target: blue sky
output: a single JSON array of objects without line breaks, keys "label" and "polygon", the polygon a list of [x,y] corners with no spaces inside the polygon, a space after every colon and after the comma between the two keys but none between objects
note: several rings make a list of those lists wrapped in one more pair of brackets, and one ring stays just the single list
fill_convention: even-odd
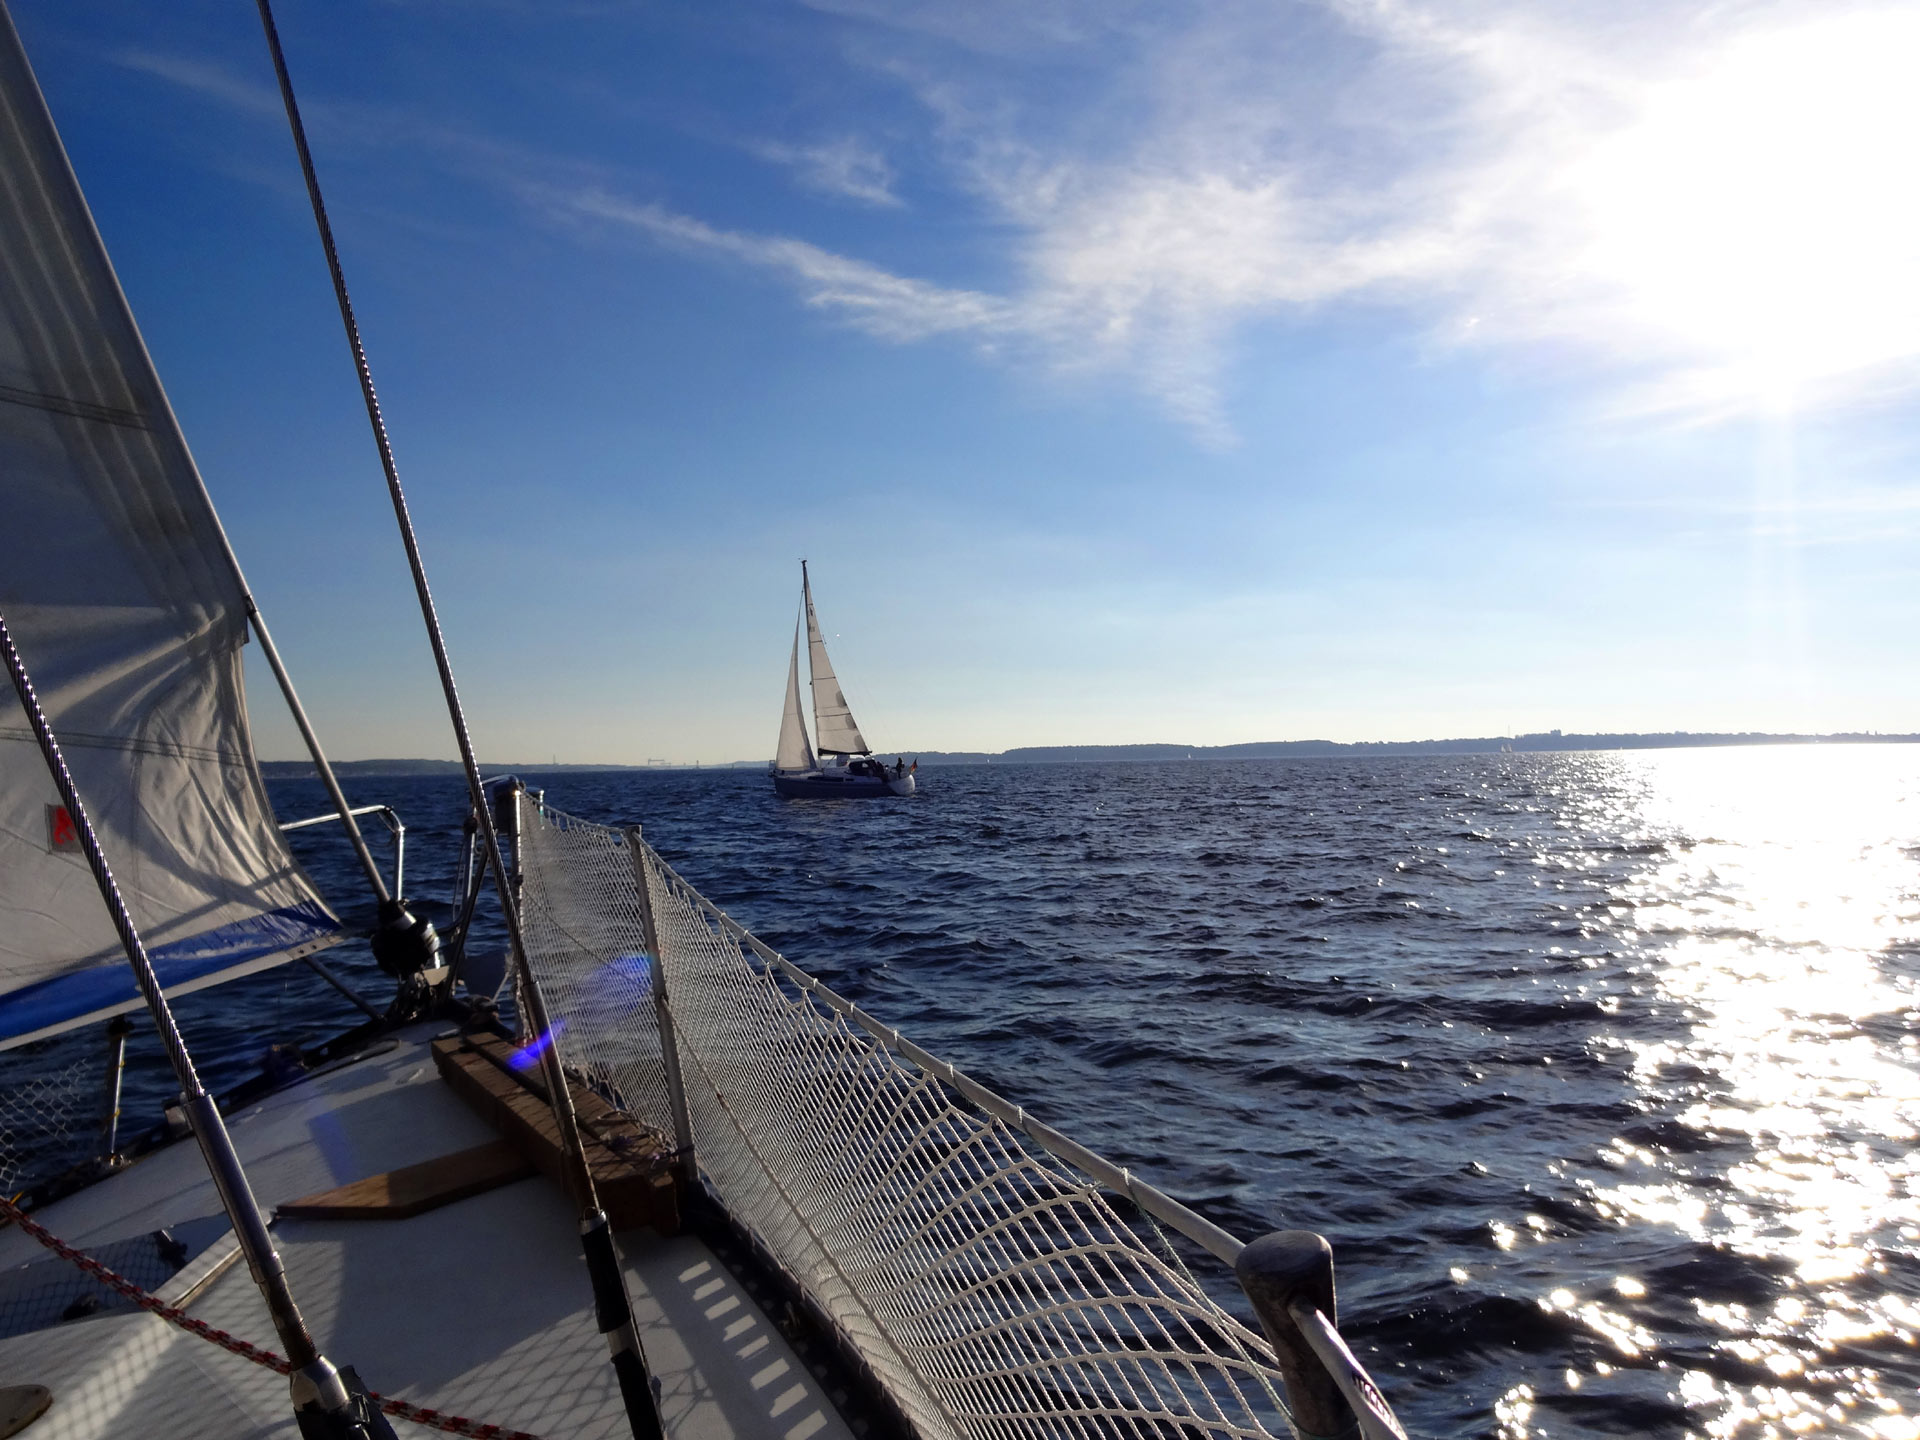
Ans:
[{"label": "blue sky", "polygon": [[[481,752],[499,760],[747,759],[771,753],[804,554],[854,713],[888,751],[1089,742],[1412,738],[1541,729],[1920,729],[1915,537],[1920,510],[1920,215],[1908,148],[1920,125],[1920,14],[1911,5],[1328,3],[583,3],[283,0],[279,19]],[[452,753],[417,617],[251,4],[15,0],[13,11],[208,484],[326,741],[339,757]],[[262,755],[298,752],[261,675],[251,693]]]}]

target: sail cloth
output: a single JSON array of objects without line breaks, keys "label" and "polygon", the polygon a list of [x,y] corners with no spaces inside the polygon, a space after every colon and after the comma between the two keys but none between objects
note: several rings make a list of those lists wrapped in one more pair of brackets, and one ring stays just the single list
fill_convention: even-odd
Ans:
[{"label": "sail cloth", "polygon": [[[0,9],[0,603],[164,989],[179,995],[337,942],[341,928],[289,854],[275,824],[249,739],[240,661],[249,616],[237,569],[85,205],[10,19]],[[129,967],[11,685],[0,690],[0,1049],[139,1004]]]},{"label": "sail cloth", "polygon": [[809,656],[815,723],[815,739],[821,754],[866,754],[872,753],[852,716],[832,668],[817,619],[803,561],[803,592],[809,642]]},{"label": "sail cloth", "polygon": [[808,739],[801,707],[798,671],[799,641],[799,624],[796,620],[796,629],[790,663],[786,698],[774,767],[781,771],[810,771],[816,768],[816,761]]}]

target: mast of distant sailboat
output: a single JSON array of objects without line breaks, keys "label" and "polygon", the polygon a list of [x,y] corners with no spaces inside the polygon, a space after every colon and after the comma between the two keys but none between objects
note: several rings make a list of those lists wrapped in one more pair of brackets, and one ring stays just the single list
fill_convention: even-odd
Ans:
[{"label": "mast of distant sailboat", "polygon": [[811,595],[806,563],[803,559],[803,598],[809,645],[810,672],[815,724],[814,731],[815,742],[821,754],[866,755],[871,753],[851,713],[836,677],[824,643]]}]

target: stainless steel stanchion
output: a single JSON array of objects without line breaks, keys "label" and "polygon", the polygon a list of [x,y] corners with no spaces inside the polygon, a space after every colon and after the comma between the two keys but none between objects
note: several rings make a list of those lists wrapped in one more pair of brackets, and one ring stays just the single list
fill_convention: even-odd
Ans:
[{"label": "stainless steel stanchion", "polygon": [[689,1181],[694,1177],[695,1154],[692,1128],[680,1063],[665,966],[651,894],[643,840],[638,826],[624,832],[632,859],[642,919],[652,996],[662,1048],[663,1066],[675,1132],[677,1159]]},{"label": "stainless steel stanchion", "polygon": [[123,1014],[110,1019],[107,1026],[108,1048],[105,1113],[102,1125],[101,1161],[108,1166],[115,1164],[118,1151],[118,1137],[127,1041],[134,1028],[132,1020]]}]

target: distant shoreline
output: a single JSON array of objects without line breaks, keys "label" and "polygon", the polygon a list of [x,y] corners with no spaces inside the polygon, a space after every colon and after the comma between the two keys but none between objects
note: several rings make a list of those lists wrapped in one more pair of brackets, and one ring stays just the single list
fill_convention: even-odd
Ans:
[{"label": "distant shoreline", "polygon": [[[1516,736],[1385,742],[1283,741],[1217,746],[1155,744],[1020,747],[1001,752],[893,751],[929,766],[1168,761],[1190,759],[1257,759],[1326,756],[1392,756],[1628,750],[1824,744],[1920,744],[1920,735],[1853,732],[1812,735],[1748,732],[1714,733],[1699,732],[1567,734],[1548,732]],[[766,759],[703,764],[631,765],[600,763],[483,764],[484,774],[733,769],[762,769]],[[458,761],[434,759],[374,759],[333,762],[338,775],[359,777],[457,774],[462,769]],[[262,773],[272,779],[307,778],[316,773],[310,761],[263,761]]]}]

